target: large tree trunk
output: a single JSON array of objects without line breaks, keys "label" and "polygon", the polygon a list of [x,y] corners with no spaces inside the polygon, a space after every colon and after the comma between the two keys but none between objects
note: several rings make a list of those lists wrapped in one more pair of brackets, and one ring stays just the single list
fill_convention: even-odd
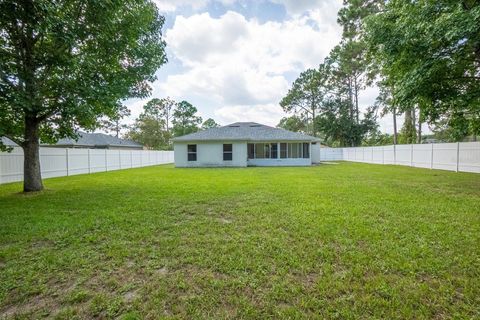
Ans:
[{"label": "large tree trunk", "polygon": [[315,108],[315,103],[313,100],[312,105],[312,136],[316,136],[315,119],[316,115]]},{"label": "large tree trunk", "polygon": [[405,110],[405,117],[404,124],[402,130],[402,134],[405,141],[407,144],[415,143],[416,128],[414,124],[414,118],[413,113],[414,115],[414,110],[413,108],[409,108]]},{"label": "large tree trunk", "polygon": [[417,143],[420,144],[422,143],[422,122],[420,120],[420,115],[419,117],[418,124],[417,139]]},{"label": "large tree trunk", "polygon": [[393,127],[394,131],[393,140],[394,145],[397,145],[398,143],[398,136],[397,127],[396,112],[396,108],[397,107],[393,106]]},{"label": "large tree trunk", "polygon": [[356,119],[356,123],[359,124],[359,96],[358,98],[359,93],[358,92],[359,90],[357,82],[357,78],[355,76],[354,87],[354,93],[355,107]]},{"label": "large tree trunk", "polygon": [[25,122],[25,140],[22,146],[24,153],[24,192],[40,191],[43,189],[43,185],[41,175],[40,163],[39,148],[39,124],[34,120],[27,118]]}]

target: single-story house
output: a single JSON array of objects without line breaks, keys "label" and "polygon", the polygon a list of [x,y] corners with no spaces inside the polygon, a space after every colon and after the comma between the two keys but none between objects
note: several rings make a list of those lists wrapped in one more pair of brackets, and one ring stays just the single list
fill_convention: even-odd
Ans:
[{"label": "single-story house", "polygon": [[174,138],[174,159],[176,167],[215,167],[230,166],[235,167],[258,166],[307,166],[319,162],[319,149],[320,143],[318,138],[311,136],[278,128],[271,127],[253,122],[238,122],[223,127],[213,128]]},{"label": "single-story house", "polygon": [[[55,144],[49,144],[41,143],[42,147],[72,148],[104,149],[113,149],[120,150],[118,149],[129,150],[143,150],[143,145],[128,139],[121,139],[116,137],[101,133],[90,133],[80,132],[77,140],[69,138],[61,139]],[[5,145],[13,147],[17,146],[14,142],[4,137],[3,136],[2,141]]]}]

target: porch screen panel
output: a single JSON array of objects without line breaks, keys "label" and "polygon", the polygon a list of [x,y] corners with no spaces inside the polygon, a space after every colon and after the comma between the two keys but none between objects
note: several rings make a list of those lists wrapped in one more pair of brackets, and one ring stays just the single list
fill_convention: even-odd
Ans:
[{"label": "porch screen panel", "polygon": [[309,143],[303,143],[303,158],[308,158],[310,157],[309,152]]},{"label": "porch screen panel", "polygon": [[288,146],[288,158],[301,158],[301,145],[298,143],[289,143]]},{"label": "porch screen panel", "polygon": [[271,152],[271,158],[274,159],[278,158],[278,144],[276,143],[272,143],[270,148]]},{"label": "porch screen panel", "polygon": [[269,143],[265,143],[264,146],[265,154],[265,158],[270,158],[270,145]]},{"label": "porch screen panel", "polygon": [[287,143],[280,143],[280,158],[284,159],[287,158]]},{"label": "porch screen panel", "polygon": [[255,144],[255,158],[257,159],[261,159],[265,158],[265,145],[262,143],[259,143]]}]

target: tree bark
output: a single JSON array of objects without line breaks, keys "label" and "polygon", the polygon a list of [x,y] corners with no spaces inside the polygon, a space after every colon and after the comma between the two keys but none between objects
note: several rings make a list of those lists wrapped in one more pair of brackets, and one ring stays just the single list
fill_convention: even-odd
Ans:
[{"label": "tree bark", "polygon": [[356,123],[359,124],[359,99],[358,95],[359,95],[358,91],[359,91],[357,82],[357,78],[355,76],[354,87],[354,91],[355,107],[356,119]]},{"label": "tree bark", "polygon": [[39,123],[31,118],[26,118],[25,123],[25,140],[22,146],[24,153],[24,192],[42,191],[43,187],[40,165],[39,146]]},{"label": "tree bark", "polygon": [[394,130],[393,141],[394,145],[397,145],[398,143],[398,134],[397,129],[396,112],[396,108],[397,107],[393,106],[393,124]]},{"label": "tree bark", "polygon": [[416,127],[415,127],[413,119],[414,119],[413,112],[414,114],[414,110],[413,108],[409,108],[405,110],[405,117],[404,124],[402,129],[402,133],[404,137],[406,143],[410,144],[411,143],[415,143]]},{"label": "tree bark", "polygon": [[420,115],[419,117],[418,124],[417,139],[417,143],[420,144],[422,143],[422,122],[420,120]]},{"label": "tree bark", "polygon": [[315,136],[316,135],[315,124],[315,119],[316,115],[315,110],[315,103],[316,102],[312,101],[312,136]]}]

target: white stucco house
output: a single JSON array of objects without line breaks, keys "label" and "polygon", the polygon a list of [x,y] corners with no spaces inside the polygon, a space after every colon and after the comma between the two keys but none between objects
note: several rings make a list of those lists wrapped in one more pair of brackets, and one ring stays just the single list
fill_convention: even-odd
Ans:
[{"label": "white stucco house", "polygon": [[320,149],[320,142],[318,138],[311,136],[278,128],[271,127],[253,122],[238,122],[226,126],[209,129],[174,138],[174,159],[176,167],[236,167],[259,166],[306,166],[319,162]]}]

